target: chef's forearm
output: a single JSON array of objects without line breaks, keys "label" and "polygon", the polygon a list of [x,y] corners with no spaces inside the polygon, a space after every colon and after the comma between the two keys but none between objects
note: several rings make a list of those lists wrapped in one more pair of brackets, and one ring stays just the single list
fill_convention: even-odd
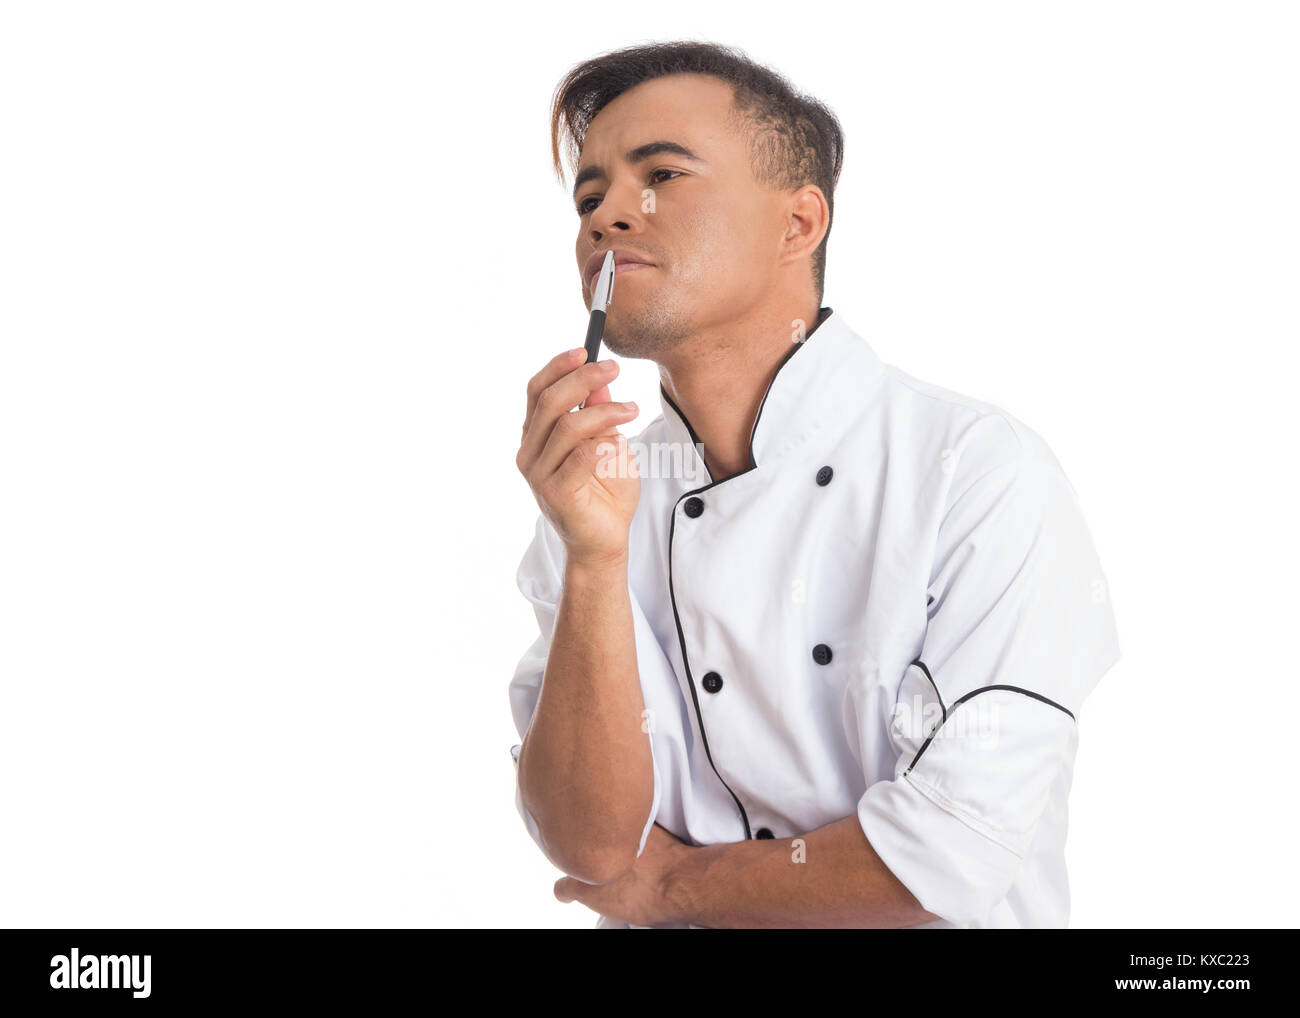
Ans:
[{"label": "chef's forearm", "polygon": [[802,862],[792,839],[753,840],[700,847],[681,853],[681,861],[668,878],[667,893],[680,920],[711,928],[844,928],[912,926],[939,918],[923,909],[908,889],[893,875],[871,847],[856,816],[850,816],[802,836]]},{"label": "chef's forearm", "polygon": [[549,859],[568,874],[591,883],[603,883],[632,867],[653,799],[653,772],[649,735],[643,728],[644,704],[637,665],[632,612],[628,589],[627,558],[617,562],[592,565],[567,561],[551,649],[535,713],[518,755],[521,800],[537,822]]}]

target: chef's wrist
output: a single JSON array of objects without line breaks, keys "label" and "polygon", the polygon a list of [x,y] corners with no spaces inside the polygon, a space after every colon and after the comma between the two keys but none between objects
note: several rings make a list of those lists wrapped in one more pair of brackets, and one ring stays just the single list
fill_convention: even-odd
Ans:
[{"label": "chef's wrist", "polygon": [[629,555],[625,544],[622,548],[598,553],[566,554],[565,571],[584,576],[601,577],[611,574],[619,573],[626,574]]},{"label": "chef's wrist", "polygon": [[676,851],[674,859],[663,875],[661,893],[669,914],[667,921],[703,925],[699,920],[704,910],[703,892],[708,886],[708,868],[715,862],[725,849],[726,845],[691,846],[684,845]]}]

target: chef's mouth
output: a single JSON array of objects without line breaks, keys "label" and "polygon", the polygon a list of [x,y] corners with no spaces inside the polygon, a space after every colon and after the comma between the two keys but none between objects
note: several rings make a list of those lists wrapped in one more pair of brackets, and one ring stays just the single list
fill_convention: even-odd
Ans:
[{"label": "chef's mouth", "polygon": [[[624,263],[622,264],[617,264],[615,270],[615,277],[621,276],[628,272],[644,269],[658,267],[647,263]],[[587,280],[587,287],[589,291],[594,287],[595,282],[599,275],[599,269]]]}]

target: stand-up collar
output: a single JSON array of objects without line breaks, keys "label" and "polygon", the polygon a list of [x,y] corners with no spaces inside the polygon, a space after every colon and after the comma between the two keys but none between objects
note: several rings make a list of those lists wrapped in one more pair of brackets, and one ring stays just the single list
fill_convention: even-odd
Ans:
[{"label": "stand-up collar", "polygon": [[[750,433],[751,470],[775,463],[814,436],[823,435],[826,441],[848,425],[868,395],[883,365],[870,345],[829,307],[821,307],[817,324],[798,342],[793,341],[767,389]],[[689,455],[699,460],[694,445],[700,441],[681,409],[674,403],[661,382],[660,399],[669,441],[689,448]],[[708,476],[703,463],[699,464],[698,476]]]}]

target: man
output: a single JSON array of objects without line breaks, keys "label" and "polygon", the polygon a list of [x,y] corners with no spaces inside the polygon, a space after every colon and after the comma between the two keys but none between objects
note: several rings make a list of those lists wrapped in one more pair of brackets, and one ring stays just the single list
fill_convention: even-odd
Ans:
[{"label": "man", "polygon": [[[554,892],[600,913],[599,927],[1064,927],[1069,913],[1064,841],[1081,701],[1120,655],[1104,578],[1070,483],[1041,437],[998,407],[919,381],[888,365],[822,300],[826,242],[843,146],[835,116],[738,52],[700,43],[665,43],[617,51],[575,67],[557,91],[551,130],[557,169],[562,122],[575,154],[576,259],[589,307],[595,266],[612,249],[620,266],[604,339],[611,352],[659,364],[663,412],[630,443],[616,430],[639,412],[610,399],[614,362],[585,364],[581,349],[554,356],[529,382],[518,464],[542,510],[517,581],[535,610],[541,634],[519,663],[509,691],[516,728],[517,806],[531,836],[565,876]],[[674,469],[647,471],[647,449],[679,452]]]}]

